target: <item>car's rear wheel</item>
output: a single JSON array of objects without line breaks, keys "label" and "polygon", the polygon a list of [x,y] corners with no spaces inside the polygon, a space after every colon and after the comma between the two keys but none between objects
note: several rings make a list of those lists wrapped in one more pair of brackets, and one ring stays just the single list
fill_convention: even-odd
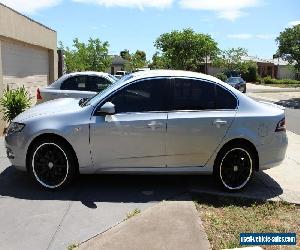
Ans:
[{"label": "car's rear wheel", "polygon": [[61,188],[68,184],[72,179],[75,173],[76,165],[75,158],[72,151],[68,145],[61,140],[56,139],[50,140],[46,139],[36,143],[32,148],[30,153],[29,164],[29,170],[32,176],[38,184],[47,189],[52,189],[52,190]]},{"label": "car's rear wheel", "polygon": [[217,157],[214,168],[214,173],[218,180],[225,189],[233,191],[235,190],[239,190],[243,188],[247,185],[251,178],[253,174],[253,170],[256,163],[255,160],[254,154],[251,149],[252,148],[239,144],[235,144],[233,145],[225,146],[220,152]]}]

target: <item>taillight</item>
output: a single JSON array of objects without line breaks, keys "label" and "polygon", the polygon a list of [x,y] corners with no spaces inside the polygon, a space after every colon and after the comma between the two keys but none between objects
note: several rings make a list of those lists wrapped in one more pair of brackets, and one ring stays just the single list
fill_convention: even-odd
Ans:
[{"label": "taillight", "polygon": [[285,118],[284,118],[278,122],[275,132],[277,132],[286,131],[286,127]]},{"label": "taillight", "polygon": [[39,89],[38,87],[36,95],[37,99],[38,100],[42,100],[42,97]]}]

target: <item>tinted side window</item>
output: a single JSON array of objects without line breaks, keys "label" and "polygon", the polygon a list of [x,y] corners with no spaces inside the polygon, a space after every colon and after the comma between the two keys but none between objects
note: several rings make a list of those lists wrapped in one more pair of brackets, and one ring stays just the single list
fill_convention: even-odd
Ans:
[{"label": "tinted side window", "polygon": [[87,86],[86,80],[86,76],[76,76],[69,78],[64,81],[61,86],[61,90],[77,90],[82,91],[86,90],[86,84]]},{"label": "tinted side window", "polygon": [[114,94],[108,101],[112,102],[115,105],[116,113],[133,112],[161,111],[166,110],[165,105],[165,99],[166,101],[165,92],[165,88],[168,80],[160,79],[154,79],[152,80],[146,80],[134,83],[128,86]]},{"label": "tinted side window", "polygon": [[95,76],[89,76],[88,79],[89,79],[88,81],[87,90],[90,91],[100,92],[101,91],[110,85],[112,83],[109,80],[103,77]]},{"label": "tinted side window", "polygon": [[235,97],[227,90],[217,85],[216,86],[216,109],[235,109],[237,105],[237,101]]},{"label": "tinted side window", "polygon": [[173,83],[174,87],[173,88],[173,106],[172,110],[198,110],[215,109],[215,95],[214,84],[207,82],[199,80],[189,79],[177,79]]}]

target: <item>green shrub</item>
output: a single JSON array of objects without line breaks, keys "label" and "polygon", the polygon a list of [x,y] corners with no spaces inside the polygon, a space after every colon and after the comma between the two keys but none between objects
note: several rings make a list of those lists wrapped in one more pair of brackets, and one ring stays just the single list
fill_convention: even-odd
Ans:
[{"label": "green shrub", "polygon": [[264,84],[287,84],[291,85],[296,84],[300,84],[300,81],[291,79],[274,79],[269,76],[266,77],[262,79],[262,80]]},{"label": "green shrub", "polygon": [[227,76],[223,73],[218,73],[214,76],[217,78],[225,82],[227,80]]},{"label": "green shrub", "polygon": [[31,103],[31,99],[27,91],[24,87],[4,91],[3,95],[0,100],[1,110],[4,114],[3,119],[8,122],[10,122],[18,115],[30,107]]},{"label": "green shrub", "polygon": [[250,67],[248,67],[246,72],[242,73],[242,78],[247,82],[256,82],[257,80],[257,65],[255,64],[251,65],[248,66]]}]

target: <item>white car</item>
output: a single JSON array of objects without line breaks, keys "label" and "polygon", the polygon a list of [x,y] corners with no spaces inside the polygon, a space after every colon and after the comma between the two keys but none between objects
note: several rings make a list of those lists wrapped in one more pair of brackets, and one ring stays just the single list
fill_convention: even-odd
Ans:
[{"label": "white car", "polygon": [[128,72],[126,71],[117,71],[114,76],[119,79],[128,74]]},{"label": "white car", "polygon": [[99,72],[76,72],[74,73],[66,74],[61,77],[49,86],[37,89],[37,104],[47,101],[60,98],[90,98],[92,97],[110,85],[118,80],[118,79],[111,75],[107,73]]}]

